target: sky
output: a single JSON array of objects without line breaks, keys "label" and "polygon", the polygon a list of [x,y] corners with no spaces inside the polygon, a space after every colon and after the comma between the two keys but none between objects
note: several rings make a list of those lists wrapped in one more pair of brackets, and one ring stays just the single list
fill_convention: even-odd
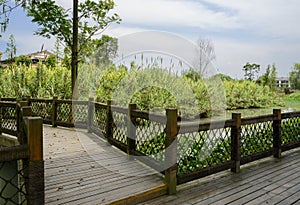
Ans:
[{"label": "sky", "polygon": [[[122,20],[121,24],[113,24],[103,33],[116,37],[143,31],[158,31],[167,32],[173,35],[177,35],[186,40],[192,42],[196,42],[198,38],[210,39],[215,48],[216,60],[212,64],[218,72],[223,73],[235,78],[243,78],[243,73],[242,68],[247,62],[261,64],[261,73],[264,73],[268,64],[275,64],[279,77],[286,77],[295,63],[300,62],[300,28],[299,24],[300,14],[299,10],[300,6],[300,0],[196,0],[115,0],[115,7],[114,12],[118,13]],[[16,40],[17,48],[17,54],[22,54],[31,53],[40,50],[44,43],[44,49],[52,50],[55,39],[48,40],[33,34],[38,25],[32,24],[30,18],[26,16],[22,9],[18,9],[10,15],[10,22],[6,31],[0,39],[0,51],[4,51],[10,34],[13,34]],[[57,2],[67,8],[72,7],[72,0],[57,0]]]}]

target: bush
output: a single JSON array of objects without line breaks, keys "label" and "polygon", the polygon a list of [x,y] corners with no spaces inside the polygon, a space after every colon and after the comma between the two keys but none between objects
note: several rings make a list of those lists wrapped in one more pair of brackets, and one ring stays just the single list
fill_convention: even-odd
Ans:
[{"label": "bush", "polygon": [[272,92],[268,86],[261,86],[255,83],[256,82],[246,81],[225,81],[224,84],[226,91],[226,99],[227,109],[232,109],[230,110],[236,109],[259,108],[263,108],[275,106],[282,106],[283,102],[279,99],[275,92]]},{"label": "bush", "polygon": [[61,98],[67,99],[71,99],[71,73],[67,68],[63,67],[59,67],[54,69],[49,69],[41,64],[35,67],[31,66],[19,65],[20,66],[12,65],[5,69],[1,70],[0,81],[0,95],[4,97],[16,97],[18,98],[27,96],[43,98],[52,98],[53,96],[57,96]]},{"label": "bush", "polygon": [[29,66],[31,65],[32,61],[28,56],[24,55],[20,55],[19,57],[16,57],[15,61],[18,66],[22,65]]}]

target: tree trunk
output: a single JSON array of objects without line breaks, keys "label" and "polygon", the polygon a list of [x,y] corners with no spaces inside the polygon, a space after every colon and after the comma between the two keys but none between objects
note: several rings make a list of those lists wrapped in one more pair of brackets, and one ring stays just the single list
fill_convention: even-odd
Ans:
[{"label": "tree trunk", "polygon": [[73,0],[73,35],[72,54],[72,60],[71,64],[72,68],[71,67],[72,83],[72,94],[74,99],[78,99],[78,91],[75,86],[78,74],[78,0]]}]

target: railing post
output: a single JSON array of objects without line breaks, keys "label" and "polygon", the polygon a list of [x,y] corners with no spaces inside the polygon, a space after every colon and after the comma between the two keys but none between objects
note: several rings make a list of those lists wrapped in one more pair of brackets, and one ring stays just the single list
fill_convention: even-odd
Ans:
[{"label": "railing post", "polygon": [[134,152],[136,149],[136,136],[135,117],[132,116],[132,111],[137,109],[137,105],[135,104],[129,104],[128,108],[127,125],[127,153],[129,157],[130,160],[131,158],[130,156],[133,150]]},{"label": "railing post", "polygon": [[22,107],[26,106],[28,105],[27,101],[25,101],[17,100],[16,103],[16,116],[17,120],[16,118],[17,126],[17,135],[18,141],[21,141],[22,136],[21,135],[22,118],[22,114],[21,111]]},{"label": "railing post", "polygon": [[30,106],[31,106],[31,97],[29,96],[26,97],[27,105]]},{"label": "railing post", "polygon": [[93,102],[94,100],[94,98],[90,97],[88,103],[88,113],[87,126],[88,132],[91,133],[92,131],[91,127],[92,129],[92,127],[94,115],[95,105]]},{"label": "railing post", "polygon": [[113,119],[111,107],[112,103],[112,100],[108,100],[107,102],[106,119],[106,137],[108,142],[110,143],[110,139],[113,138]]},{"label": "railing post", "polygon": [[21,126],[22,126],[20,132],[21,137],[20,138],[20,144],[27,144],[27,136],[24,132],[24,126],[25,126],[23,118],[26,117],[31,117],[33,115],[32,110],[30,106],[25,106],[21,108],[21,117],[22,121]]},{"label": "railing post", "polygon": [[232,172],[236,173],[240,172],[241,151],[240,149],[241,145],[241,114],[239,113],[234,113],[232,114],[232,118],[235,122],[235,124],[232,128],[231,126],[231,160],[235,161],[234,162],[234,164],[232,168],[231,169]]},{"label": "railing post", "polygon": [[28,198],[29,202],[28,204],[44,204],[45,200],[45,196],[44,173],[43,149],[43,126],[42,128],[43,121],[41,117],[26,117],[24,118],[27,131],[28,142],[29,150],[28,177],[28,181],[27,188],[29,194]]},{"label": "railing post", "polygon": [[178,115],[177,109],[167,109],[166,112],[167,117],[166,130],[165,151],[165,163],[168,167],[165,171],[165,179],[167,186],[167,190],[168,194],[176,194],[177,190],[176,191],[177,179],[177,143],[178,125],[177,121]]},{"label": "railing post", "polygon": [[[3,114],[2,105],[0,108],[0,135],[2,135],[2,130],[3,118]],[[1,97],[0,100],[1,102]]]},{"label": "railing post", "polygon": [[275,109],[274,108],[273,113],[276,117],[275,121],[274,119],[273,122],[273,156],[276,158],[281,158],[282,137],[281,126],[281,110],[279,109]]},{"label": "railing post", "polygon": [[54,96],[56,97],[53,97],[52,108],[52,127],[57,127],[57,103],[58,97]]}]

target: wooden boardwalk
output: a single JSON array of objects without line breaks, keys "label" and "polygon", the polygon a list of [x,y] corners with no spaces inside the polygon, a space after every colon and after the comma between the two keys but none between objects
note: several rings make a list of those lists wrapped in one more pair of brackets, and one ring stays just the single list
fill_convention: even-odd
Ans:
[{"label": "wooden boardwalk", "polygon": [[240,174],[234,174],[227,171],[189,183],[179,186],[177,195],[173,196],[163,196],[153,200],[141,204],[157,205],[166,204],[174,205],[175,204],[182,204],[186,205],[195,204],[201,204],[205,205],[210,204],[233,204],[237,205],[244,204],[280,204],[284,205],[289,204],[300,204],[300,149],[296,149],[285,153],[283,153],[283,159],[268,158],[243,166]]},{"label": "wooden boardwalk", "polygon": [[166,188],[162,176],[154,171],[135,160],[128,160],[128,157],[122,152],[109,145],[104,141],[92,134],[88,134],[85,130],[79,131],[74,129],[60,128],[53,128],[44,124],[44,147],[45,169],[45,198],[46,204],[51,204],[55,205],[62,204],[103,204],[131,202],[133,203],[140,202],[153,197],[162,195],[166,193]]},{"label": "wooden boardwalk", "polygon": [[229,171],[225,171],[211,176],[178,186],[178,194],[170,196],[165,195],[166,191],[162,176],[154,171],[135,160],[128,160],[128,158],[124,153],[109,145],[103,140],[85,131],[81,131],[65,128],[54,128],[44,125],[45,182],[46,190],[45,195],[47,204],[124,204],[129,203],[133,204],[145,201],[139,204],[149,205],[174,204],[252,204],[300,204],[300,148],[283,153],[282,159],[276,159],[272,157],[267,158],[242,166],[241,173],[235,175]]}]

